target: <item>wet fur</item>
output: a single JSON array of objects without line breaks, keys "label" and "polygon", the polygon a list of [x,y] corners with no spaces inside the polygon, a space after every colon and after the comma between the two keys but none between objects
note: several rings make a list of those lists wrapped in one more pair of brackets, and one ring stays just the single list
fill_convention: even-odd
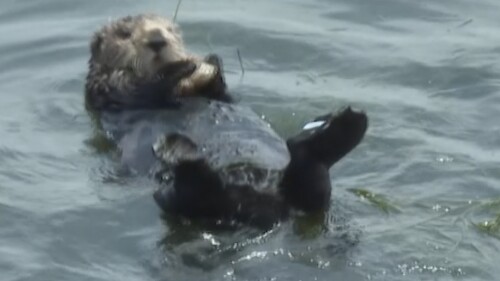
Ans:
[{"label": "wet fur", "polygon": [[[179,96],[196,94],[230,102],[223,76],[222,62],[217,56],[211,55],[204,59],[188,54],[184,45],[181,34],[177,26],[167,19],[160,16],[150,14],[125,17],[112,22],[104,26],[94,34],[90,47],[91,54],[85,87],[87,108],[98,111],[105,110],[116,110],[144,108],[168,108],[180,105],[175,101]],[[200,64],[207,64],[215,70],[206,77],[192,81],[192,77],[201,77],[194,75]],[[153,51],[149,45],[163,39],[167,44],[157,52]]]},{"label": "wet fur", "polygon": [[[291,157],[290,161],[277,188],[271,186],[262,191],[248,185],[225,183],[218,171],[213,169],[197,151],[196,144],[182,135],[175,134],[166,136],[171,145],[161,147],[161,151],[155,151],[157,155],[168,166],[173,166],[174,181],[171,188],[166,186],[159,189],[154,195],[156,202],[165,212],[191,218],[242,223],[265,229],[288,217],[292,208],[311,213],[324,211],[328,209],[331,197],[331,186],[329,169],[361,142],[368,126],[368,120],[366,114],[348,108],[335,115],[329,114],[318,118],[326,123],[319,128],[304,131],[286,141]],[[170,149],[165,157],[165,149]]]},{"label": "wet fur", "polygon": [[[215,170],[202,158],[198,158],[191,151],[170,164],[174,174],[173,188],[162,187],[154,195],[156,202],[165,212],[188,217],[233,221],[263,228],[268,228],[289,216],[290,210],[294,208],[308,212],[325,211],[329,206],[331,191],[329,172],[330,167],[358,145],[362,139],[367,128],[367,116],[347,109],[336,115],[326,115],[319,118],[328,124],[317,129],[303,131],[296,136],[286,140],[291,160],[284,172],[279,186],[260,191],[250,185],[238,185],[224,182],[219,172]],[[178,107],[179,103],[173,97],[179,94],[179,83],[194,73],[200,60],[188,56],[185,52],[180,34],[172,23],[160,17],[151,15],[142,15],[120,19],[105,26],[95,34],[91,44],[91,55],[86,85],[86,103],[88,108],[94,111],[116,111],[132,109],[149,109]],[[209,82],[195,89],[196,94],[224,101],[232,101],[226,91],[221,59],[212,54],[203,60],[217,69],[216,74]],[[170,49],[163,50],[161,63],[156,64],[151,62],[148,52],[141,43],[146,26],[162,29],[162,36],[168,39]],[[191,144],[178,146],[184,149],[192,149],[197,147]]]}]

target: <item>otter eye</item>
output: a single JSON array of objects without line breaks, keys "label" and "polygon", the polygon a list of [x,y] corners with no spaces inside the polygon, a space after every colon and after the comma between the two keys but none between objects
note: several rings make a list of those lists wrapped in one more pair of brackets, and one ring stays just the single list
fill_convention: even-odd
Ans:
[{"label": "otter eye", "polygon": [[126,39],[131,37],[131,31],[123,28],[120,28],[116,30],[115,34],[122,39]]}]

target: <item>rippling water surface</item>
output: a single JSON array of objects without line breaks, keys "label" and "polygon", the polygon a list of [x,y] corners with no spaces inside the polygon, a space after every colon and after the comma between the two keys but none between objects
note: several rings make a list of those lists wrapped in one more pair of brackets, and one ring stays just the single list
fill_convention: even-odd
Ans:
[{"label": "rippling water surface", "polygon": [[[500,63],[499,2],[494,0],[420,0],[291,0],[275,1],[183,0],[178,17],[190,50],[202,54],[214,51],[223,57],[230,89],[245,103],[264,116],[284,137],[294,133],[309,118],[350,104],[367,112],[372,124],[363,143],[331,170],[334,187],[331,211],[324,217],[297,217],[264,234],[245,229],[236,232],[210,231],[187,225],[166,223],[151,199],[154,183],[147,179],[116,175],[116,159],[95,139],[93,126],[83,107],[83,87],[90,35],[110,18],[150,11],[172,16],[177,1],[135,1],[3,0],[0,15],[0,218],[0,273],[2,280],[386,280],[500,280],[500,230],[477,227],[475,223],[493,222],[500,211],[499,161],[500,129]],[[242,77],[236,49],[240,50],[245,71]],[[352,193],[354,187],[368,192]]]}]

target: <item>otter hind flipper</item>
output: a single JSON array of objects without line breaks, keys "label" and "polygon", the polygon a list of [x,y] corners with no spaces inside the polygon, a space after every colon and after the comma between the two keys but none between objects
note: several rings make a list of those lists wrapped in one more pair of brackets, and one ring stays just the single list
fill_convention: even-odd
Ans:
[{"label": "otter hind flipper", "polygon": [[336,114],[328,114],[315,118],[315,122],[309,123],[314,125],[309,128],[305,125],[305,130],[299,135],[288,140],[289,150],[299,146],[305,149],[309,155],[325,165],[329,168],[357,146],[363,138],[368,126],[368,120],[367,115],[363,112],[357,112],[351,109],[351,107],[347,107]]},{"label": "otter hind flipper", "polygon": [[338,161],[355,148],[360,143],[364,136],[368,127],[368,116],[363,112],[358,112],[351,109],[351,107],[347,107],[338,114],[331,117],[326,126],[322,126],[315,136],[311,140],[310,147],[318,157],[320,159],[329,167]]},{"label": "otter hind flipper", "polygon": [[287,143],[291,158],[290,162],[285,171],[279,187],[283,195],[292,206],[308,212],[324,210],[328,207],[330,201],[331,187],[329,168],[358,145],[365,134],[368,124],[368,119],[365,113],[354,111],[349,107],[336,114],[325,115],[316,119],[313,126],[309,126],[296,136],[288,139]]}]

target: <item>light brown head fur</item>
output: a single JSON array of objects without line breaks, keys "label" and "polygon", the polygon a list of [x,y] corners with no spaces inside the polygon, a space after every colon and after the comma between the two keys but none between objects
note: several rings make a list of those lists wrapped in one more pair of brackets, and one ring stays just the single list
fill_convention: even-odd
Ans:
[{"label": "light brown head fur", "polygon": [[[183,77],[169,88],[163,89],[166,96],[177,95],[197,95],[205,87],[220,78],[218,68],[198,57],[187,53],[179,28],[172,22],[166,18],[152,14],[143,14],[122,18],[112,21],[98,30],[93,36],[90,46],[91,56],[89,62],[89,69],[86,82],[86,103],[95,108],[105,107],[109,104],[126,103],[126,96],[133,96],[140,99],[137,93],[144,89],[149,89],[145,92],[151,94],[151,90],[146,85],[156,85],[162,81],[168,80],[169,77],[165,77],[165,69],[180,62],[191,62],[196,64],[196,69],[188,76]],[[218,87],[224,91],[224,87]]]},{"label": "light brown head fur", "polygon": [[92,62],[111,69],[117,69],[131,70],[138,77],[149,78],[156,73],[158,69],[168,63],[188,58],[180,32],[177,26],[172,22],[167,19],[157,15],[151,14],[132,16],[119,19],[103,27],[95,34],[91,44]]}]

